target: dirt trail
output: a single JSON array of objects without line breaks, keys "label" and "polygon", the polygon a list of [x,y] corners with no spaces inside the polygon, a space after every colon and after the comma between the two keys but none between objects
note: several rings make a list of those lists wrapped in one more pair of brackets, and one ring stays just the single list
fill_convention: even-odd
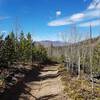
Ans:
[{"label": "dirt trail", "polygon": [[[57,65],[53,65],[55,66],[48,66],[46,67],[42,70],[40,76],[39,74],[40,80],[41,81],[34,81],[27,84],[27,86],[31,88],[30,94],[32,95],[30,97],[29,100],[65,100],[67,99],[64,99],[63,92],[63,86],[61,82],[60,77],[58,74],[58,68],[59,66]],[[19,99],[22,100],[24,99]]]}]

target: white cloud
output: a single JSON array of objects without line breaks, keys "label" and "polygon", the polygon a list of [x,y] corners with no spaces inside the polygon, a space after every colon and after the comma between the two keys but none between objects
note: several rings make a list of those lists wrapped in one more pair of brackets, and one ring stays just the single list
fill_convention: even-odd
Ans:
[{"label": "white cloud", "polygon": [[10,18],[7,16],[0,16],[0,20],[4,20]]},{"label": "white cloud", "polygon": [[96,9],[100,8],[100,0],[93,0],[93,3],[92,1],[88,8],[89,10],[94,9]]},{"label": "white cloud", "polygon": [[62,19],[60,20],[56,20],[49,23],[48,22],[48,26],[57,26],[68,25],[72,23],[70,20],[66,19]]},{"label": "white cloud", "polygon": [[[86,10],[81,13],[78,13],[74,14],[71,16],[56,20],[52,21],[48,23],[48,26],[57,26],[68,25],[74,23],[78,24],[83,22],[84,24],[84,20],[86,23],[86,21],[91,20],[93,21],[94,19],[99,18],[100,18],[100,0],[93,0],[93,2],[88,6]],[[94,1],[96,1],[96,4],[94,4]]]},{"label": "white cloud", "polygon": [[73,15],[70,17],[70,21],[71,19],[74,23],[74,21],[79,21],[83,19],[84,17],[84,13],[78,13]]},{"label": "white cloud", "polygon": [[2,30],[1,32],[0,30],[0,36],[6,37],[5,36],[7,35],[7,31],[6,30]]},{"label": "white cloud", "polygon": [[60,16],[61,15],[61,11],[56,11],[56,16]]},{"label": "white cloud", "polygon": [[4,30],[3,29],[0,33],[5,34],[8,32]]},{"label": "white cloud", "polygon": [[95,21],[91,21],[79,24],[80,27],[89,27],[91,25],[92,26],[96,26],[100,25],[100,20],[93,20]]},{"label": "white cloud", "polygon": [[73,22],[77,22],[82,20],[84,16],[84,14],[82,13],[77,13],[79,14],[75,14],[70,17],[65,18],[57,20],[51,21],[52,22],[48,23],[48,26],[59,26],[72,24]]}]

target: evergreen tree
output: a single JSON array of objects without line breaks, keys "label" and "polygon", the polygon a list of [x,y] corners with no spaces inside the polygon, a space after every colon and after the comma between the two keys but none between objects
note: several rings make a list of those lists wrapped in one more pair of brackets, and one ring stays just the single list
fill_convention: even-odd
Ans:
[{"label": "evergreen tree", "polygon": [[38,47],[33,47],[32,52],[32,56],[33,60],[39,63],[43,63],[47,61],[47,52],[45,48],[41,45],[36,46]]},{"label": "evergreen tree", "polygon": [[11,66],[9,65],[15,61],[15,52],[14,43],[12,39],[11,39],[9,35],[5,38],[4,44],[2,48],[2,55],[3,61],[7,62],[8,66]]},{"label": "evergreen tree", "polygon": [[25,46],[25,53],[26,59],[27,61],[31,61],[32,57],[32,43],[31,34],[29,32],[27,35],[27,38]]},{"label": "evergreen tree", "polygon": [[0,39],[0,67],[3,66],[5,66],[4,61],[5,63],[4,59],[3,54],[3,49],[4,45],[3,36],[1,34]]},{"label": "evergreen tree", "polygon": [[38,53],[37,51],[38,55],[37,53],[38,59],[41,63],[46,61],[47,59],[47,52],[45,48],[41,45],[39,45],[38,48]]},{"label": "evergreen tree", "polygon": [[20,39],[19,43],[20,41],[19,46],[19,53],[20,59],[21,61],[25,61],[25,43],[26,39],[25,38],[24,33],[25,32],[21,31],[20,35]]}]

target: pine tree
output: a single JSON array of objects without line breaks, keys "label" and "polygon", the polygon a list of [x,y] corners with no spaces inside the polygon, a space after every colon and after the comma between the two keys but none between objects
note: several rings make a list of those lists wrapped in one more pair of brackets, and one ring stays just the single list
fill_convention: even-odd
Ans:
[{"label": "pine tree", "polygon": [[29,33],[28,32],[27,37],[25,47],[25,56],[27,61],[31,61],[32,57],[32,43],[31,34]]},{"label": "pine tree", "polygon": [[25,43],[26,39],[25,38],[24,33],[25,32],[21,31],[20,35],[20,39],[19,43],[20,41],[19,46],[19,53],[20,59],[22,62],[25,61]]},{"label": "pine tree", "polygon": [[15,60],[15,52],[14,43],[12,39],[11,39],[9,35],[5,38],[4,44],[2,48],[2,55],[3,61],[7,62],[9,68],[10,64],[12,64]]},{"label": "pine tree", "polygon": [[6,63],[4,60],[3,54],[3,50],[4,44],[3,35],[0,35],[0,68],[2,65],[2,67],[7,65],[5,65]]}]

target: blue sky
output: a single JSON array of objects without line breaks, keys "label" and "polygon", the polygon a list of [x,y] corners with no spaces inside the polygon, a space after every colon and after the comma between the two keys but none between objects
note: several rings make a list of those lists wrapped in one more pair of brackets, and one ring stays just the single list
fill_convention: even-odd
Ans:
[{"label": "blue sky", "polygon": [[[93,28],[93,36],[97,36],[100,32],[100,28],[99,30],[100,24],[99,18],[100,16],[100,2],[99,4],[100,0],[5,0],[0,0],[0,31],[4,32],[8,32],[12,31],[12,29],[14,30],[16,15],[18,19],[18,23],[20,24],[20,30],[24,30],[25,33],[30,32],[31,32],[34,40],[60,40],[60,36],[59,34],[66,32],[67,35],[69,35],[73,22],[77,27],[77,29],[80,34],[85,34],[89,32],[89,25],[91,24]],[[94,1],[97,3],[95,7],[93,6]]]}]

